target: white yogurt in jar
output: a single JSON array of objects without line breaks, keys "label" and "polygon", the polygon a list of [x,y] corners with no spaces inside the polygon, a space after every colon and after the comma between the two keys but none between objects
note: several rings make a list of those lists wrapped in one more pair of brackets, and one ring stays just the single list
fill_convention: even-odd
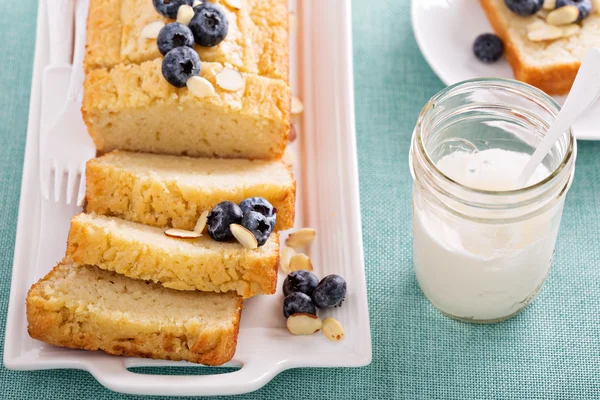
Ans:
[{"label": "white yogurt in jar", "polygon": [[[440,212],[429,206],[421,199],[413,203],[413,238],[414,264],[417,280],[426,297],[441,311],[457,318],[485,322],[505,319],[516,313],[529,303],[543,284],[550,269],[564,201],[560,201],[551,209],[533,218],[508,224],[487,224],[459,218],[448,213]],[[443,173],[460,184],[478,189],[500,191],[513,189],[518,176],[530,155],[498,149],[491,149],[475,153],[455,152],[439,160],[436,165]],[[530,183],[540,182],[550,174],[547,168],[540,164]]]}]

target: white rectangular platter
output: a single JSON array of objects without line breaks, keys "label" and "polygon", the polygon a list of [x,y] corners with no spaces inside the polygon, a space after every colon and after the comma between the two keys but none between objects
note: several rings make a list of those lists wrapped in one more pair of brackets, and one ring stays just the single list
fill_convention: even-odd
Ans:
[{"label": "white rectangular platter", "polygon": [[[4,353],[4,364],[8,369],[27,370],[67,368],[87,370],[103,385],[112,390],[125,393],[152,395],[229,395],[255,391],[285,369],[304,367],[357,367],[369,364],[372,356],[360,217],[354,112],[350,2],[343,0],[304,0],[290,5],[297,16],[298,29],[291,39],[292,84],[294,91],[304,102],[305,110],[299,132],[299,138],[293,145],[298,194],[296,227],[314,227],[318,233],[316,242],[311,246],[310,255],[318,277],[334,273],[344,276],[348,284],[348,292],[343,307],[324,313],[321,317],[332,315],[345,326],[345,339],[338,343],[329,342],[320,334],[307,337],[293,336],[287,331],[282,311],[281,274],[276,295],[256,297],[245,302],[236,354],[228,366],[240,367],[233,372],[213,375],[152,375],[131,372],[128,368],[146,366],[187,366],[201,368],[192,364],[111,356],[100,352],[89,352],[55,347],[31,339],[27,333],[25,307],[25,297],[30,286],[53,267],[64,250],[70,216],[82,210],[75,207],[60,215],[43,215],[39,181],[38,145],[41,104],[42,73],[48,62],[48,29],[43,1],[39,2],[36,45],[24,166]],[[41,245],[55,249],[56,259],[47,261],[41,269],[36,268],[40,229],[43,223],[55,231],[56,242]]]}]

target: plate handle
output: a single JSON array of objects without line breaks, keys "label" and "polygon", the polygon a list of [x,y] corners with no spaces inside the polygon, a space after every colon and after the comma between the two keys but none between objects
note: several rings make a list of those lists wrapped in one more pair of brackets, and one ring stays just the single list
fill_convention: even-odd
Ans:
[{"label": "plate handle", "polygon": [[142,374],[129,371],[123,361],[107,358],[97,358],[93,364],[87,366],[88,371],[104,386],[111,390],[118,392],[132,394],[171,396],[177,395],[184,396],[231,395],[251,392],[257,390],[274,378],[283,368],[281,363],[273,363],[263,360],[243,363],[240,369],[232,372],[213,375],[164,375]]}]

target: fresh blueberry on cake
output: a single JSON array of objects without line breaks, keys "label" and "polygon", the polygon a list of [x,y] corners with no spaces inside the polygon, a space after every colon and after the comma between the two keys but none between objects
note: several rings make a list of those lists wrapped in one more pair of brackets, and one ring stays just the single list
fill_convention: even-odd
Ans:
[{"label": "fresh blueberry on cake", "polygon": [[243,214],[241,225],[252,233],[255,237],[257,241],[259,247],[264,245],[267,241],[272,232],[274,226],[274,222],[270,222],[265,216],[255,211],[250,211]]},{"label": "fresh blueberry on cake", "polygon": [[543,7],[544,0],[504,0],[506,5],[511,11],[520,16],[529,16],[533,15],[539,11]]},{"label": "fresh blueberry on cake", "polygon": [[194,8],[194,16],[191,21],[189,26],[193,33],[197,44],[204,47],[212,47],[218,45],[227,36],[228,30],[228,22],[221,7],[212,3],[204,2]]},{"label": "fresh blueberry on cake", "polygon": [[190,77],[198,75],[200,71],[201,67],[200,59],[197,53],[192,49],[188,47],[176,47],[167,53],[162,63],[162,73],[166,80],[172,85],[179,88],[185,87],[187,82]]},{"label": "fresh blueberry on cake", "polygon": [[180,6],[187,5],[191,6],[194,0],[152,0],[153,5],[157,12],[163,16],[168,18],[175,19]]},{"label": "fresh blueberry on cake", "polygon": [[165,55],[174,48],[181,47],[188,47],[193,48],[194,44],[194,37],[191,30],[185,25],[176,22],[165,25],[161,30],[157,38],[157,45],[161,54]]},{"label": "fresh blueberry on cake", "polygon": [[230,201],[223,201],[215,206],[208,216],[207,223],[209,235],[215,240],[224,242],[229,241],[233,241],[234,237],[230,229],[230,224],[240,224],[242,221],[243,215],[241,210],[238,205]]}]

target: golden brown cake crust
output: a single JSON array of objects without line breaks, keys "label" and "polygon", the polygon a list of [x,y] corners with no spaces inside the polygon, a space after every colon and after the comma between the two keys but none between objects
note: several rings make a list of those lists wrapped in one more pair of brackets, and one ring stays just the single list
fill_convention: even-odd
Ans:
[{"label": "golden brown cake crust", "polygon": [[504,43],[506,57],[512,68],[516,79],[535,86],[549,94],[559,95],[568,93],[574,81],[581,63],[580,62],[562,63],[558,63],[542,67],[527,64],[522,58],[521,53],[511,36],[508,32],[506,24],[503,22],[498,5],[491,0],[480,0],[480,3],[486,14],[494,30],[502,39]]},{"label": "golden brown cake crust", "polygon": [[[288,25],[287,0],[242,0],[242,6],[240,10],[230,7],[224,0],[214,0],[213,2],[222,6],[226,13],[229,25],[228,35],[220,45],[210,48],[195,47],[204,62],[228,63],[240,71],[287,81],[289,72]],[[139,63],[157,58],[162,58],[153,39],[140,39],[140,32],[147,24],[155,21],[174,22],[157,14],[150,0],[91,0],[88,19],[87,48],[84,64],[86,71],[102,67],[111,68],[118,64]]]},{"label": "golden brown cake crust", "polygon": [[[198,186],[194,189],[189,189],[184,192],[178,186],[147,174],[136,173],[116,166],[111,160],[105,164],[103,160],[110,160],[116,155],[128,153],[114,152],[88,161],[86,169],[86,211],[104,215],[115,216],[128,220],[162,228],[169,227],[191,230],[193,229],[202,211],[209,211],[221,201],[228,200],[238,203],[246,198],[256,196],[265,197],[277,210],[277,220],[275,231],[290,229],[294,226],[296,184],[289,166],[281,164],[289,176],[288,185],[270,184],[267,178],[261,185],[247,185],[242,188],[232,187],[223,188],[217,193]],[[242,161],[250,165],[264,161]]]},{"label": "golden brown cake crust", "polygon": [[79,313],[74,309],[66,307],[54,309],[45,302],[40,294],[40,287],[43,282],[53,277],[64,265],[59,264],[42,279],[31,287],[26,297],[26,305],[29,335],[35,339],[58,346],[95,351],[101,350],[109,354],[127,356],[180,361],[181,360],[208,365],[221,365],[231,360],[236,350],[242,306],[242,299],[238,298],[237,310],[232,326],[226,330],[202,332],[190,347],[188,341],[183,330],[178,334],[163,331],[159,328],[152,332],[139,332],[132,337],[130,332],[126,333],[127,338],[119,338],[121,326],[117,324],[103,324]]}]

